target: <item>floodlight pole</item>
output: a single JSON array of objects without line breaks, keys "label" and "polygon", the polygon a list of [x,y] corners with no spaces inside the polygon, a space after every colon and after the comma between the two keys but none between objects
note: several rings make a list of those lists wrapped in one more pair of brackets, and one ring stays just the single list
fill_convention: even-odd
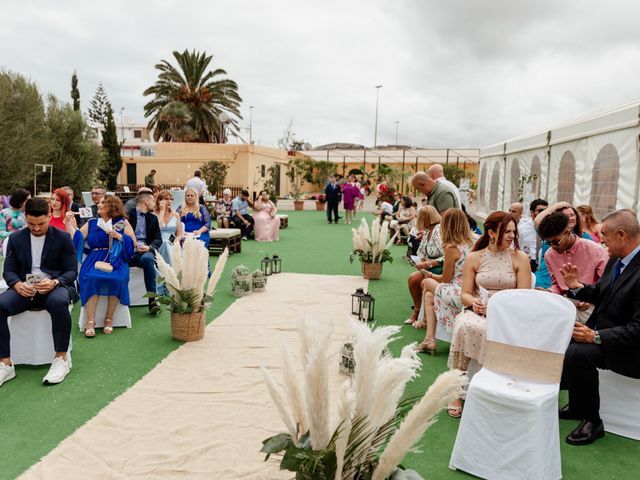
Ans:
[{"label": "floodlight pole", "polygon": [[374,141],[373,148],[376,148],[377,144],[377,136],[378,120],[378,116],[379,94],[379,90],[384,86],[382,85],[377,85],[376,87],[375,85],[376,91],[376,105],[375,118],[374,137]]},{"label": "floodlight pole", "polygon": [[37,197],[37,179],[38,167],[40,167],[42,171],[42,172],[46,172],[48,168],[49,169],[50,177],[50,187],[49,192],[51,195],[52,191],[52,183],[53,165],[51,164],[36,164],[38,163],[34,164],[34,188],[33,195]]}]

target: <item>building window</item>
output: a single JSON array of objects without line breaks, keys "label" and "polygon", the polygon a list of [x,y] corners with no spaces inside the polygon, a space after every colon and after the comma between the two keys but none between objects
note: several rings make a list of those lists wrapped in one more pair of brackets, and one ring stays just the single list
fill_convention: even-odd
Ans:
[{"label": "building window", "polygon": [[265,165],[261,165],[261,176],[263,179],[266,175],[266,167]]},{"label": "building window", "polygon": [[519,163],[517,159],[513,159],[511,163],[511,203],[518,202],[520,201],[519,189],[520,177],[520,168]]},{"label": "building window", "polygon": [[571,151],[567,151],[562,155],[559,167],[557,200],[558,202],[562,201],[570,203],[573,203],[574,199],[575,183],[575,159]]},{"label": "building window", "polygon": [[142,137],[142,130],[133,130],[134,138],[139,139]]},{"label": "building window", "polygon": [[590,203],[596,217],[601,218],[616,209],[619,174],[619,160],[617,151],[613,145],[607,143],[600,151],[596,159],[593,170]]},{"label": "building window", "polygon": [[479,190],[479,200],[481,205],[486,206],[485,194],[486,192],[487,171],[488,167],[486,161],[482,167],[481,172]]},{"label": "building window", "polygon": [[530,173],[532,177],[533,194],[535,198],[540,198],[541,168],[541,164],[540,160],[538,156],[534,156],[532,160]]},{"label": "building window", "polygon": [[489,209],[492,212],[497,210],[498,196],[499,185],[500,169],[500,163],[496,162],[494,165],[491,178],[490,195]]}]

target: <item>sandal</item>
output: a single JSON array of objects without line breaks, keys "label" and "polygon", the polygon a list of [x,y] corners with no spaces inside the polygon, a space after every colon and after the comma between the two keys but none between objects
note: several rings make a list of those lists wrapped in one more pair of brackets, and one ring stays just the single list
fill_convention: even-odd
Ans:
[{"label": "sandal", "polygon": [[419,320],[421,321],[417,321],[412,324],[414,328],[419,329],[426,329],[427,324],[425,320]]},{"label": "sandal", "polygon": [[421,353],[426,353],[434,357],[436,353],[436,340],[432,338],[426,339],[422,342],[416,346],[416,352]]},{"label": "sandal", "polygon": [[449,403],[447,407],[447,412],[450,417],[455,418],[459,418],[461,417],[463,408],[462,403],[462,399],[459,398]]},{"label": "sandal", "polygon": [[87,338],[94,338],[95,336],[95,321],[90,320],[86,322],[86,326],[84,332],[84,336]]},{"label": "sandal", "polygon": [[108,335],[112,333],[113,333],[112,319],[105,319],[104,324],[103,330],[103,334]]}]

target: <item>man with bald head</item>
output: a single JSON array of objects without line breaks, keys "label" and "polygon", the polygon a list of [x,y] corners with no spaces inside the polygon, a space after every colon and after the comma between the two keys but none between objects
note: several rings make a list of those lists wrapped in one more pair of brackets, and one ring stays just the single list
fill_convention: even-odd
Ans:
[{"label": "man with bald head", "polygon": [[604,429],[599,414],[599,394],[598,369],[609,369],[622,375],[640,379],[640,225],[634,211],[625,209],[608,214],[603,220],[601,238],[608,248],[610,259],[601,278],[593,285],[583,285],[579,280],[578,270],[575,265],[565,264],[560,270],[567,287],[571,289],[567,296],[594,304],[595,308],[585,325],[576,322],[572,340],[565,355],[561,387],[569,390],[569,404],[560,410],[560,418],[581,420],[579,426],[566,437],[566,442],[575,445],[587,445],[604,436]]},{"label": "man with bald head", "polygon": [[460,193],[458,187],[452,182],[447,179],[444,174],[443,166],[438,163],[431,165],[427,171],[428,175],[437,182],[442,183],[448,187],[453,191],[460,205],[462,203]]},{"label": "man with bald head", "polygon": [[427,203],[437,209],[440,214],[450,208],[460,208],[460,204],[454,192],[448,187],[442,183],[436,181],[424,172],[416,172],[411,179],[411,183],[416,190],[427,196]]}]

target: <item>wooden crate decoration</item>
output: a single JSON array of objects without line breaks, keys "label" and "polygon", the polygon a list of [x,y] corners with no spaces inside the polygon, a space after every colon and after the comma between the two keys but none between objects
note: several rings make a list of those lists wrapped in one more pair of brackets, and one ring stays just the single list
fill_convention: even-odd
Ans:
[{"label": "wooden crate decoration", "polygon": [[237,253],[241,253],[241,229],[217,229],[210,232],[209,255],[220,255],[227,246],[230,254]]}]

